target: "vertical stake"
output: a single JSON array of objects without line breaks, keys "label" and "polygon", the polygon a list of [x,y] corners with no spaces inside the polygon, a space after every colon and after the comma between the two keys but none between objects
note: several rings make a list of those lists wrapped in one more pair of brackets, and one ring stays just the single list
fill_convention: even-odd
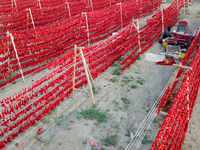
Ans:
[{"label": "vertical stake", "polygon": [[184,1],[184,16],[185,14],[186,7],[185,4],[185,0]]},{"label": "vertical stake", "polygon": [[74,69],[73,82],[73,87],[72,98],[74,98],[74,93],[75,83],[75,79],[76,65],[76,59],[77,49],[77,45],[75,45],[74,48]]},{"label": "vertical stake", "polygon": [[[8,61],[7,59],[8,65],[8,69],[10,72],[10,50],[9,49],[10,41],[7,42],[8,50]],[[7,35],[8,38],[9,36],[9,34],[5,34]]]},{"label": "vertical stake", "polygon": [[92,11],[94,11],[93,6],[92,0],[90,0],[91,5],[92,9]]},{"label": "vertical stake", "polygon": [[87,14],[86,12],[82,12],[83,15],[84,13],[86,20],[86,24],[87,30],[88,42],[88,46],[90,46],[90,42],[89,31],[88,21]]},{"label": "vertical stake", "polygon": [[29,11],[31,18],[34,29],[35,29],[35,25],[33,19],[30,7],[29,10]]},{"label": "vertical stake", "polygon": [[82,50],[82,48],[80,48],[81,58],[82,56],[83,63],[85,70],[87,79],[89,86],[92,99],[93,105],[95,105],[95,103],[93,95],[92,87],[90,81],[89,74],[88,76],[88,71],[86,65],[87,67],[86,63]]},{"label": "vertical stake", "polygon": [[190,120],[189,117],[189,87],[187,87],[187,92],[188,92],[187,96],[188,106],[187,104],[188,116],[188,122]]},{"label": "vertical stake", "polygon": [[[70,19],[71,17],[71,13],[70,9],[69,4],[70,3],[66,2],[67,4],[69,15]],[[66,9],[66,6],[65,7]]]},{"label": "vertical stake", "polygon": [[96,89],[96,86],[95,86],[93,78],[90,71],[88,66],[87,65],[86,63],[87,70],[89,74],[90,79],[94,88]]},{"label": "vertical stake", "polygon": [[177,12],[179,12],[179,1],[177,0]]},{"label": "vertical stake", "polygon": [[23,73],[19,59],[17,51],[15,46],[14,39],[14,38],[11,33],[8,32],[9,36],[10,34],[12,45],[13,43],[13,47],[15,51],[16,57],[18,61],[19,68],[22,76],[23,81],[25,82],[24,76]]},{"label": "vertical stake", "polygon": [[[14,0],[15,6],[17,8],[16,0]],[[18,9],[17,10],[18,12]]]},{"label": "vertical stake", "polygon": [[137,25],[138,39],[138,43],[139,47],[140,57],[141,59],[141,48],[140,37],[139,24],[139,19],[137,19]]},{"label": "vertical stake", "polygon": [[11,0],[11,1],[12,13],[13,11],[13,0]]},{"label": "vertical stake", "polygon": [[112,4],[111,0],[110,1],[110,7]]},{"label": "vertical stake", "polygon": [[29,13],[27,11],[27,28],[28,30],[29,18]]},{"label": "vertical stake", "polygon": [[[180,69],[180,68],[179,66],[176,70],[171,82],[170,87],[170,92],[171,90],[173,85],[175,81],[175,79],[176,79]],[[182,63],[178,64],[181,65],[182,65]]]},{"label": "vertical stake", "polygon": [[120,1],[120,7],[121,19],[121,30],[123,28],[123,24],[122,11],[122,5]]},{"label": "vertical stake", "polygon": [[164,19],[163,14],[164,16],[163,11],[163,7],[161,5],[161,9],[162,21],[162,32],[164,35]]},{"label": "vertical stake", "polygon": [[40,9],[42,8],[41,5],[40,0],[38,0]]}]

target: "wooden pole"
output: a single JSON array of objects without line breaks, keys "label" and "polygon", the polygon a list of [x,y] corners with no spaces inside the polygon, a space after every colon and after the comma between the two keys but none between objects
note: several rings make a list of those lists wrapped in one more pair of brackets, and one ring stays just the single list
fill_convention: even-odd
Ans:
[{"label": "wooden pole", "polygon": [[184,1],[184,16],[185,14],[186,7],[185,4],[185,0]]},{"label": "wooden pole", "polygon": [[110,1],[110,7],[112,4],[111,0]]},{"label": "wooden pole", "polygon": [[[15,6],[17,8],[16,0],[14,0]],[[17,10],[18,12],[18,9]]]},{"label": "wooden pole", "polygon": [[121,19],[121,30],[123,27],[123,19],[122,14],[123,16],[122,11],[122,5],[120,1],[120,7]]},{"label": "wooden pole", "polygon": [[73,89],[80,92],[84,92],[90,94],[90,92],[83,90],[75,88]]},{"label": "wooden pole", "polygon": [[30,7],[29,10],[29,11],[31,18],[34,29],[35,29],[35,25],[33,19]]},{"label": "wooden pole", "polygon": [[164,35],[164,17],[163,14],[164,16],[163,11],[163,7],[161,5],[161,9],[162,21],[162,32]]},{"label": "wooden pole", "polygon": [[75,79],[76,65],[76,59],[77,49],[77,45],[75,45],[74,48],[74,71],[73,75],[74,73],[73,78],[73,87],[72,98],[74,98],[74,94],[75,84]]},{"label": "wooden pole", "polygon": [[174,67],[177,67],[185,69],[192,70],[192,68],[187,66],[183,66],[179,64],[173,64]]},{"label": "wooden pole", "polygon": [[21,66],[18,55],[15,45],[14,40],[14,38],[10,32],[9,34],[11,38],[11,41],[13,45],[14,50],[15,50],[16,57],[18,61],[19,68],[22,76],[23,81],[25,82],[25,81],[22,69],[21,70]]},{"label": "wooden pole", "polygon": [[[8,50],[7,52],[8,56],[8,60],[7,58],[8,65],[8,69],[10,72],[10,50],[9,49],[10,41],[7,42]],[[9,34],[5,34],[7,35],[8,38],[9,36]]]},{"label": "wooden pole", "polygon": [[91,5],[92,9],[92,11],[94,11],[93,6],[92,0],[90,0]]},{"label": "wooden pole", "polygon": [[13,11],[13,0],[11,0],[11,1],[12,13]]},{"label": "wooden pole", "polygon": [[173,85],[177,77],[178,73],[180,69],[181,68],[177,68],[171,82],[170,87],[170,92],[171,90]]},{"label": "wooden pole", "polygon": [[81,58],[82,56],[83,63],[85,70],[87,79],[89,86],[92,99],[93,105],[95,105],[94,97],[93,94],[92,87],[90,81],[90,80],[87,69],[86,64],[86,63],[82,50],[82,48],[80,48]]},{"label": "wooden pole", "polygon": [[88,21],[87,14],[86,12],[82,12],[83,15],[84,13],[86,20],[86,24],[87,30],[88,42],[88,46],[90,46],[90,42],[89,31]]},{"label": "wooden pole", "polygon": [[190,120],[189,117],[189,90],[190,92],[189,87],[187,87],[187,93],[188,91],[187,95],[187,99],[188,103],[187,107],[188,113],[188,122]]},{"label": "wooden pole", "polygon": [[86,63],[87,70],[89,74],[90,79],[94,88],[96,89],[96,86],[95,86],[93,78],[90,71],[88,66],[87,65]]},{"label": "wooden pole", "polygon": [[38,0],[40,9],[42,8],[41,5],[40,0]]},{"label": "wooden pole", "polygon": [[[8,61],[7,59],[8,65],[8,69],[10,72],[10,55],[9,46],[8,48]],[[9,41],[7,44],[9,45]]]},{"label": "wooden pole", "polygon": [[184,78],[184,75],[180,77],[175,80],[176,81],[180,80]]},{"label": "wooden pole", "polygon": [[29,13],[27,11],[27,28],[28,30],[29,18]]},{"label": "wooden pole", "polygon": [[177,12],[179,12],[179,1],[177,0]]},{"label": "wooden pole", "polygon": [[70,3],[66,2],[67,4],[69,15],[70,19],[71,17],[71,13],[70,9],[69,4]]},{"label": "wooden pole", "polygon": [[138,39],[138,43],[139,47],[140,57],[141,59],[141,48],[140,37],[139,24],[139,19],[137,19],[137,25]]}]

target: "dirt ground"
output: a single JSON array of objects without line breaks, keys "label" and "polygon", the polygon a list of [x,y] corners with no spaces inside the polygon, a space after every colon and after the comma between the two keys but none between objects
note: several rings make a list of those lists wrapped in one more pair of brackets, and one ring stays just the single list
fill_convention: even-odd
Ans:
[{"label": "dirt ground", "polygon": [[[119,76],[113,74],[114,66],[111,67],[104,73],[95,80],[95,85],[99,88],[99,93],[94,95],[96,103],[96,109],[99,109],[107,114],[108,118],[107,122],[96,124],[96,120],[90,120],[84,119],[80,113],[84,110],[88,110],[92,107],[92,103],[90,95],[85,93],[75,92],[75,99],[70,98],[65,100],[56,110],[51,116],[45,117],[42,121],[37,123],[37,126],[31,127],[26,133],[22,134],[6,148],[14,150],[20,150],[24,149],[31,150],[91,150],[92,148],[88,141],[93,141],[106,150],[124,150],[130,140],[130,136],[126,136],[128,130],[129,131],[136,132],[151,107],[174,72],[175,68],[171,66],[163,66],[155,65],[155,63],[143,60],[146,54],[142,55],[142,60],[139,60],[128,69],[127,69]],[[187,134],[184,147],[189,150],[196,150],[200,145],[197,141],[199,137],[199,128],[198,123],[200,120],[198,106],[200,105],[199,96],[195,107],[191,122],[190,131],[192,133]],[[44,71],[26,78],[26,82],[19,81],[0,91],[1,94],[1,98],[11,95],[19,91],[19,89],[26,87],[50,72],[50,70],[44,70]],[[185,17],[181,16],[181,20],[189,21],[189,35],[200,25],[200,3],[197,2],[189,7],[189,11]],[[117,146],[105,146],[105,138],[114,134],[118,135]],[[154,123],[148,133],[152,142],[155,138],[159,129],[159,123]],[[146,53],[160,54],[164,51],[156,41],[154,44]],[[40,127],[47,131],[39,138],[36,133]],[[151,143],[149,144],[142,145],[141,149],[146,150],[151,147]],[[120,98],[125,98],[129,100],[129,104],[125,104]],[[118,82],[112,82],[108,80],[113,79],[115,77]],[[136,85],[138,88],[131,88],[131,85]],[[166,7],[171,4],[167,3],[163,5]],[[88,90],[88,86],[83,89]],[[18,147],[14,144],[19,143]],[[141,85],[139,81],[143,80]],[[172,30],[176,29],[176,26],[172,29]]]}]

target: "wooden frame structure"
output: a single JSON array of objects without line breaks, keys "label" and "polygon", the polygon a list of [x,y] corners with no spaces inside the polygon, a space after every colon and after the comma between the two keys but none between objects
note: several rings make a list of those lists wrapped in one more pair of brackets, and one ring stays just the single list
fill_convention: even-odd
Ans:
[{"label": "wooden frame structure", "polygon": [[[188,70],[192,70],[192,68],[187,66],[183,66],[181,62],[180,64],[173,64],[174,67],[178,67],[177,68],[174,74],[174,75],[170,84],[170,92],[171,90],[171,89],[174,84],[174,82],[175,82],[183,78],[184,78],[184,76],[177,78],[177,76],[179,72],[180,68],[187,69]],[[166,117],[167,113],[162,111],[162,107],[161,110],[159,114],[157,114],[157,116],[155,120],[155,121],[159,121],[158,120],[160,116],[161,113],[161,115],[164,114],[165,114]]]},{"label": "wooden frame structure", "polygon": [[[93,95],[92,86],[93,85],[94,88],[96,89],[94,82],[94,81],[91,74],[89,69],[86,63],[86,61],[84,57],[82,49],[84,48],[82,47],[77,47],[77,45],[75,45],[74,50],[74,66],[73,81],[73,87],[72,96],[74,99],[74,91],[77,90],[75,91],[80,91],[88,93],[90,92],[84,90],[78,89],[75,88],[75,80],[76,64],[76,56],[81,55],[82,61],[83,61],[83,65],[85,70],[86,75],[89,87],[91,96],[92,98],[93,105],[95,105],[94,97]],[[77,55],[77,50],[78,48],[80,53],[78,54]],[[91,86],[91,82],[92,84],[92,85]]]}]

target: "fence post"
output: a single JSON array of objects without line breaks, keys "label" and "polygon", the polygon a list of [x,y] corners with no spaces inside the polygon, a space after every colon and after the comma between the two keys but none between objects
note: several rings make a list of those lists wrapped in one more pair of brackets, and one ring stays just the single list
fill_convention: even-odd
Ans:
[{"label": "fence post", "polygon": [[141,46],[140,37],[139,24],[139,19],[137,19],[137,25],[138,39],[138,43],[139,47],[140,57],[141,59]]},{"label": "fence post", "polygon": [[163,7],[161,5],[161,9],[162,21],[162,32],[164,35],[164,19],[163,14],[164,16],[163,11]]},{"label": "fence post", "polygon": [[40,9],[41,9],[41,5],[40,0],[38,0]]},{"label": "fence post", "polygon": [[117,3],[117,5],[120,5],[120,9],[121,21],[121,30],[123,27],[123,23],[122,10],[122,3],[120,2],[121,3]]},{"label": "fence post", "polygon": [[[70,3],[66,2],[68,9],[70,19],[71,17],[71,13],[70,9],[69,4]],[[66,5],[65,8],[66,10]]]},{"label": "fence post", "polygon": [[14,38],[11,33],[8,32],[8,35],[10,35],[12,44],[16,55],[16,57],[18,61],[19,68],[22,76],[23,81],[25,82],[25,81],[23,73],[20,62],[17,51],[15,46],[14,39]]},{"label": "fence post", "polygon": [[92,9],[92,11],[94,11],[93,6],[92,0],[90,0],[91,5]]},{"label": "fence post", "polygon": [[33,19],[30,7],[29,10],[29,11],[31,18],[34,29],[35,29],[35,25]]},{"label": "fence post", "polygon": [[86,12],[82,12],[82,16],[84,13],[86,20],[86,24],[87,30],[88,42],[88,46],[90,46],[90,42],[89,31],[88,21],[87,14]]},{"label": "fence post", "polygon": [[179,12],[179,1],[177,0],[177,12]]},{"label": "fence post", "polygon": [[73,85],[72,98],[74,98],[74,93],[75,83],[75,79],[76,65],[76,61],[77,49],[77,45],[75,45],[74,48],[74,66],[73,79]]}]

